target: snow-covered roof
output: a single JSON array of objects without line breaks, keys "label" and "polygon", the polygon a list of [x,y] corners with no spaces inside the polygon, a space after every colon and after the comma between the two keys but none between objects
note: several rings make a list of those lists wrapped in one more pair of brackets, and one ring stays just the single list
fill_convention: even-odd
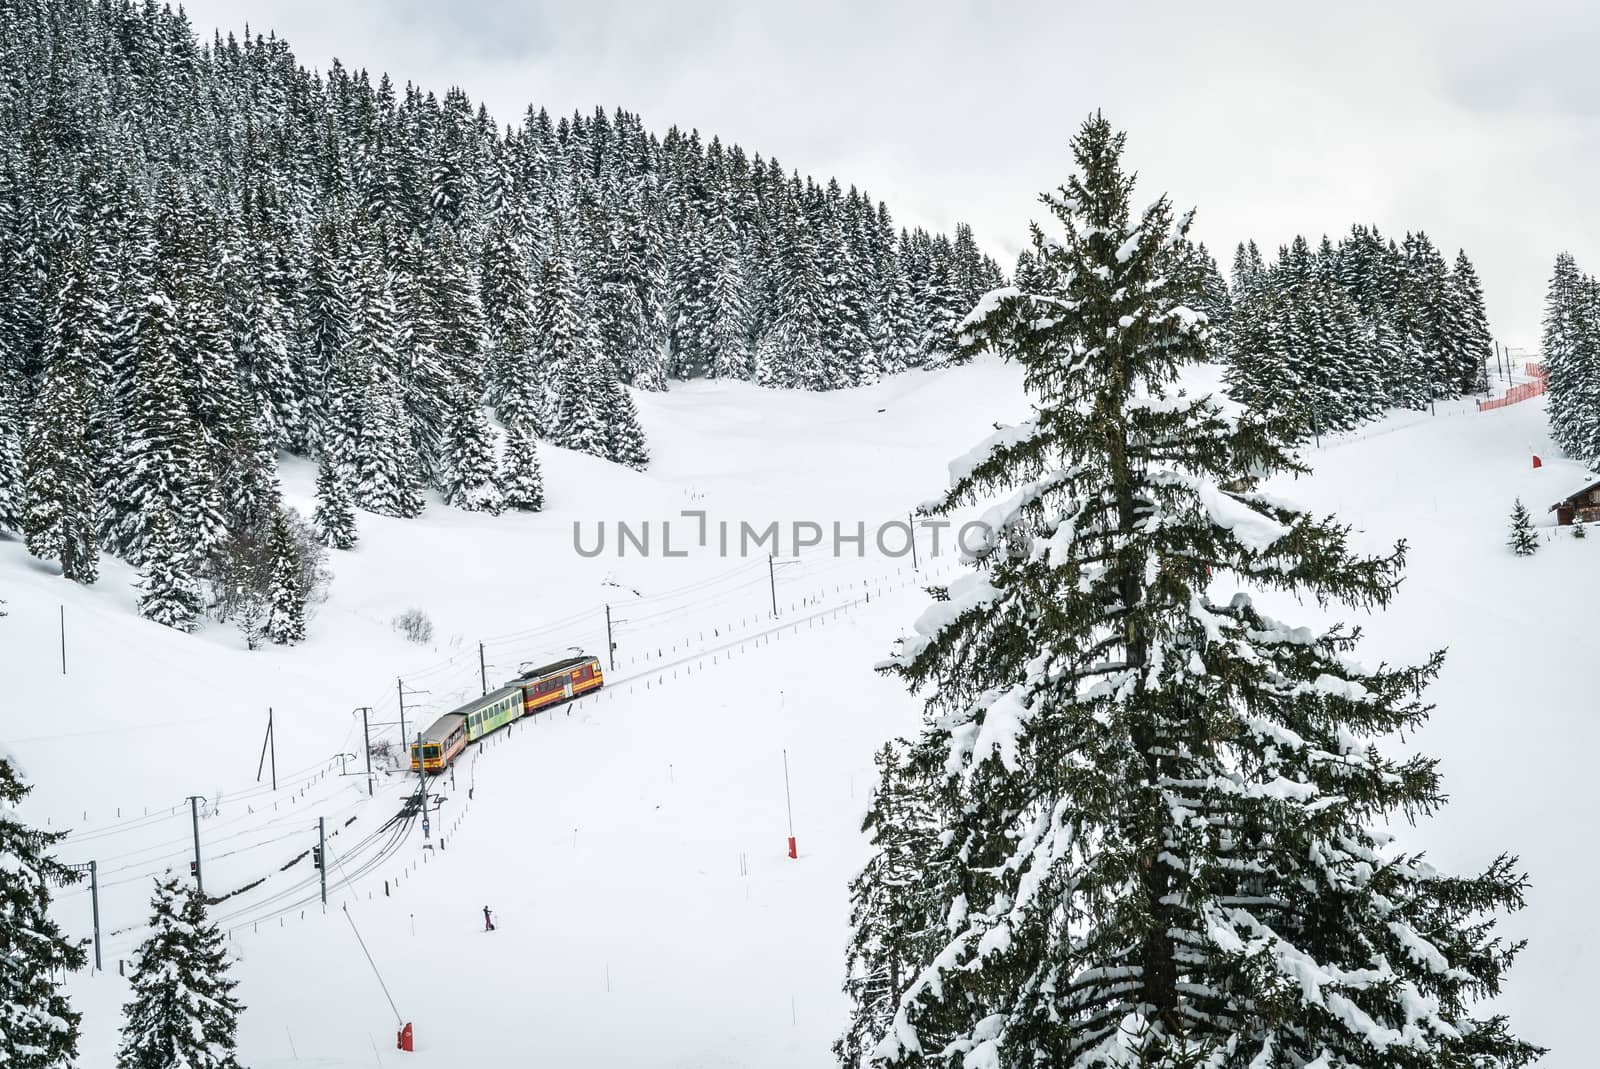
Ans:
[{"label": "snow-covered roof", "polygon": [[1586,494],[1595,489],[1600,487],[1600,477],[1596,477],[1591,473],[1589,477],[1590,481],[1581,487],[1571,492],[1550,506],[1547,511],[1552,511],[1576,498]]}]

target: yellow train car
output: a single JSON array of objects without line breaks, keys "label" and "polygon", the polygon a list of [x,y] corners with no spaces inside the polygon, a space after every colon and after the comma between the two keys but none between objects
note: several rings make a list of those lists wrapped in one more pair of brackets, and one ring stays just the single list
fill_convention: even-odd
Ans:
[{"label": "yellow train car", "polygon": [[468,739],[467,717],[458,712],[453,712],[440,718],[420,735],[420,740],[410,744],[411,770],[438,773],[443,771],[466,746]]}]

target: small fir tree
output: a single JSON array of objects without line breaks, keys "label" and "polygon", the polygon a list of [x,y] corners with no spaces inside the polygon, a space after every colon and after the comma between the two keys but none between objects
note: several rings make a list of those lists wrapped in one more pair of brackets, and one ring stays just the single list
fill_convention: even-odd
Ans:
[{"label": "small fir tree", "polygon": [[379,365],[371,368],[358,447],[356,501],[363,508],[378,514],[408,519],[421,513],[426,504],[422,489],[421,463],[413,434],[412,422],[400,397],[401,387],[396,375]]},{"label": "small fir tree", "polygon": [[1530,514],[1518,497],[1515,502],[1511,518],[1511,530],[1508,545],[1516,556],[1531,556],[1538,549],[1538,540]]},{"label": "small fir tree", "polygon": [[468,511],[500,512],[502,505],[502,497],[495,475],[494,436],[480,405],[470,392],[458,390],[446,435],[446,452],[448,467],[445,495],[447,503]]},{"label": "small fir tree", "polygon": [[1579,518],[1574,521],[1572,536],[1576,539],[1582,539],[1586,538],[1586,530],[1583,519]]},{"label": "small fir tree", "polygon": [[508,429],[499,481],[504,503],[507,508],[525,511],[540,511],[543,507],[545,498],[535,436],[521,424],[513,424]]},{"label": "small fir tree", "polygon": [[49,912],[53,888],[75,884],[81,876],[57,862],[50,851],[67,833],[33,829],[22,822],[16,807],[30,791],[9,759],[0,756],[0,918],[0,1033],[0,1064],[10,1069],[62,1069],[76,1063],[80,1015],[72,1010],[56,979],[65,970],[83,969],[87,959],[83,946],[65,937]]},{"label": "small fir tree", "polygon": [[200,610],[200,591],[193,571],[195,555],[184,543],[170,513],[159,512],[151,528],[151,534],[145,553],[139,588],[138,608],[141,615],[155,622],[184,631],[191,630]]},{"label": "small fir tree", "polygon": [[648,466],[649,458],[648,448],[635,403],[628,389],[619,382],[608,361],[600,369],[599,390],[602,396],[610,399],[608,411],[605,416],[606,446],[605,455],[612,461],[640,470]]},{"label": "small fir tree", "polygon": [[269,603],[266,632],[277,644],[290,644],[302,641],[305,636],[306,591],[303,586],[300,554],[291,533],[287,515],[280,507],[273,517],[270,542],[271,568]]},{"label": "small fir tree", "polygon": [[238,983],[228,976],[230,966],[220,930],[208,920],[205,903],[192,885],[182,885],[171,875],[157,882],[152,901],[151,932],[138,949],[130,982],[133,998],[124,1008],[125,1019],[116,1063],[117,1069],[239,1069],[236,1051],[238,1018],[243,1008],[233,996]]},{"label": "small fir tree", "polygon": [[350,550],[356,546],[358,537],[353,498],[348,485],[338,472],[328,456],[324,455],[319,460],[318,475],[316,485],[316,503],[313,513],[313,526],[321,543],[333,549]]},{"label": "small fir tree", "polygon": [[[944,917],[928,909],[929,896],[902,893],[926,881],[938,850],[938,827],[926,798],[927,784],[917,781],[918,772],[900,744],[886,744],[875,758],[880,780],[861,828],[873,844],[874,854],[850,887],[852,936],[844,987],[854,1006],[848,1027],[832,1048],[842,1067],[868,1066],[876,1044],[891,1027],[906,980],[939,938]],[[955,870],[946,864],[939,873],[952,876]]]}]

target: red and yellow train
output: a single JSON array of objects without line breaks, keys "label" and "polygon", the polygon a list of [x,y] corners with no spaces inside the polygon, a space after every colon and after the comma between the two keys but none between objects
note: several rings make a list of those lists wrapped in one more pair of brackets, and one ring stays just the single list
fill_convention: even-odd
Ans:
[{"label": "red and yellow train", "polygon": [[468,745],[521,718],[601,688],[605,682],[597,657],[579,655],[536,668],[522,674],[501,687],[463,705],[438,719],[410,745],[411,771],[444,772]]}]

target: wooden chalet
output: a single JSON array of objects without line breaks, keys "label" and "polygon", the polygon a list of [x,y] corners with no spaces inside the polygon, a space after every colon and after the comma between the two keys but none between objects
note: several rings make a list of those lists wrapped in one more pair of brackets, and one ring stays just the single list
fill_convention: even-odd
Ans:
[{"label": "wooden chalet", "polygon": [[1550,511],[1556,512],[1558,525],[1570,525],[1580,520],[1586,524],[1593,523],[1600,523],[1600,480],[1586,486],[1551,506]]}]

